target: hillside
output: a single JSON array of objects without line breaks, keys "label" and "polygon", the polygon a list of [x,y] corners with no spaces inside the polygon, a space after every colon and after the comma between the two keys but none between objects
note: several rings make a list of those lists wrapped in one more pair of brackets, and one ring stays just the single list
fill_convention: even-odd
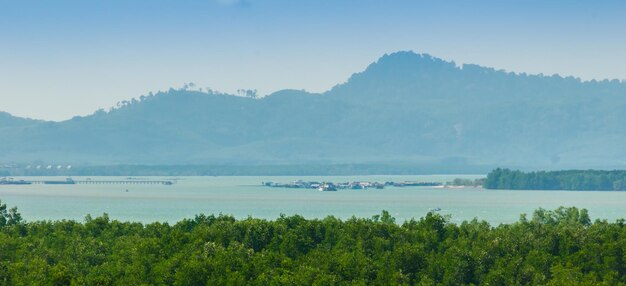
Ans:
[{"label": "hillside", "polygon": [[15,117],[9,114],[10,113],[2,112],[0,110],[0,128],[3,128],[3,131],[5,128],[26,127],[30,126],[42,122],[40,121],[25,118]]},{"label": "hillside", "polygon": [[584,82],[572,77],[515,74],[474,65],[458,65],[426,55],[404,51],[383,56],[364,71],[353,75],[345,82],[322,94],[315,94],[294,90],[285,90],[260,98],[242,97],[212,92],[208,93],[183,89],[163,92],[131,101],[109,112],[100,111],[85,117],[78,117],[62,122],[29,122],[0,113],[0,161],[32,162],[37,161],[82,164],[210,164],[392,163],[503,166],[530,168],[620,168],[626,161],[626,113],[626,84],[617,80]]}]

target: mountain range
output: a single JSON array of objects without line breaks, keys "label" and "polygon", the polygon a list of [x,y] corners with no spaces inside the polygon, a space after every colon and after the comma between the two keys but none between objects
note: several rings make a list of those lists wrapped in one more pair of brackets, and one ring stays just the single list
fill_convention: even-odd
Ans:
[{"label": "mountain range", "polygon": [[397,52],[382,57],[361,72],[353,74],[348,80],[323,93],[311,93],[300,90],[284,90],[262,97],[233,95],[189,89],[174,89],[134,99],[108,111],[100,110],[91,115],[59,122],[25,119],[0,112],[0,162],[51,162],[67,164],[145,164],[200,165],[223,164],[364,164],[368,163],[467,166],[494,166],[549,169],[566,168],[624,168],[626,160],[626,83],[618,80],[586,81],[571,77],[536,75],[509,72],[470,64],[459,65],[424,54]]}]

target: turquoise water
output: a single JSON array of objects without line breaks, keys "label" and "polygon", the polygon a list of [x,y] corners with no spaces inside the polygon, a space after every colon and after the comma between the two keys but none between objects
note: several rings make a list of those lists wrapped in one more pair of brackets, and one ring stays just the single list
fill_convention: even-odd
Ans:
[{"label": "turquoise water", "polygon": [[[530,213],[540,207],[551,209],[561,206],[573,206],[589,209],[592,218],[613,220],[626,217],[626,192],[538,191],[485,190],[475,188],[449,189],[426,187],[413,187],[358,190],[342,190],[335,192],[321,192],[314,190],[271,188],[261,186],[261,181],[289,182],[297,179],[334,182],[355,181],[447,181],[456,178],[477,178],[482,176],[462,175],[432,175],[428,176],[360,176],[338,177],[186,177],[178,178],[174,186],[149,185],[0,185],[0,200],[10,206],[16,206],[27,221],[69,219],[82,221],[87,214],[94,216],[108,213],[111,218],[127,221],[151,222],[158,221],[176,222],[184,218],[192,218],[197,214],[231,214],[238,218],[253,217],[275,219],[281,214],[300,214],[308,218],[321,218],[331,215],[341,218],[358,217],[371,217],[386,209],[399,221],[422,217],[432,208],[441,208],[440,213],[451,216],[451,220],[455,222],[477,218],[495,224],[517,221],[521,213]],[[112,180],[121,178],[107,177],[90,177],[94,179]],[[170,177],[142,177],[146,179],[174,179]],[[20,179],[41,180],[33,177]],[[51,178],[59,181],[66,178]]]}]

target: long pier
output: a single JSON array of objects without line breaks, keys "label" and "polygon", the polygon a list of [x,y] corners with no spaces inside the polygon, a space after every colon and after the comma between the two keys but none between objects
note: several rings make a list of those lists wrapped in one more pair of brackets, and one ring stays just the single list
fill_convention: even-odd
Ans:
[{"label": "long pier", "polygon": [[78,184],[142,184],[140,185],[150,184],[154,185],[158,184],[167,185],[171,185],[175,183],[173,181],[163,180],[164,181],[158,180],[121,180],[117,181],[99,180],[81,180],[79,181],[75,181],[77,185]]},{"label": "long pier", "polygon": [[37,184],[60,185],[88,184],[105,185],[117,184],[132,185],[172,185],[176,182],[168,180],[78,180],[68,179],[64,181],[58,180],[23,180],[15,181],[3,180],[0,184],[9,185],[18,185]]}]

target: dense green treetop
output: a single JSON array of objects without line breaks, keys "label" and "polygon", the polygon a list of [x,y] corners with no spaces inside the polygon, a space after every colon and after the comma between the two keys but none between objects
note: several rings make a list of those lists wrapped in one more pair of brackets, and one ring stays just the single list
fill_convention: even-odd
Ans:
[{"label": "dense green treetop", "polygon": [[478,220],[454,224],[439,214],[429,213],[421,219],[397,222],[387,211],[370,219],[358,218],[343,220],[332,217],[321,219],[306,219],[300,216],[282,216],[273,221],[251,218],[238,220],[230,216],[199,215],[172,225],[165,223],[144,224],[112,220],[106,215],[94,218],[88,215],[84,222],[68,221],[45,221],[23,222],[3,213],[6,223],[0,226],[0,285],[317,285],[589,285],[626,283],[624,256],[626,252],[626,230],[623,219],[613,223],[598,220],[592,223],[586,211],[573,208],[560,208],[554,211],[539,209],[529,218],[523,215],[517,223],[494,226]]}]

